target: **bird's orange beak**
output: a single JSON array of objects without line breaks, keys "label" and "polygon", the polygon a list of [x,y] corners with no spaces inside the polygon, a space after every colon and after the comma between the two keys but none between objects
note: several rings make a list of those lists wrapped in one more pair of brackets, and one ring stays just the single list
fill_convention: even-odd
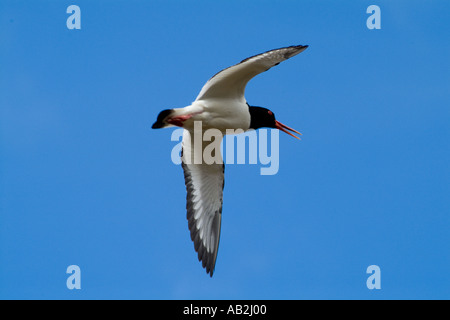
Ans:
[{"label": "bird's orange beak", "polygon": [[300,135],[302,135],[301,133],[287,126],[276,120],[275,119],[276,127],[276,128],[290,135],[295,138],[300,140],[301,139],[290,132],[287,130],[289,130]]}]

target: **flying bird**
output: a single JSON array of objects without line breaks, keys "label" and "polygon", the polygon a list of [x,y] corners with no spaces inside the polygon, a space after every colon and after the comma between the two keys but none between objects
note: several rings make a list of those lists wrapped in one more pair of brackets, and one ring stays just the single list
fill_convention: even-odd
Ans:
[{"label": "flying bird", "polygon": [[217,257],[220,234],[222,213],[224,178],[224,163],[216,163],[208,164],[203,161],[199,162],[194,160],[202,157],[204,148],[195,148],[193,136],[197,133],[193,129],[195,121],[201,121],[202,131],[213,128],[225,133],[227,129],[241,129],[245,131],[265,127],[278,129],[298,139],[293,133],[300,133],[276,120],[273,112],[263,107],[250,106],[244,96],[246,84],[255,76],[304,51],[309,46],[297,45],[272,50],[244,59],[239,63],[221,71],[208,80],[193,103],[183,108],[168,109],[161,111],[151,128],[155,129],[176,126],[184,128],[182,143],[181,164],[183,169],[187,194],[187,218],[190,235],[199,259],[206,271],[212,277],[215,267]]}]

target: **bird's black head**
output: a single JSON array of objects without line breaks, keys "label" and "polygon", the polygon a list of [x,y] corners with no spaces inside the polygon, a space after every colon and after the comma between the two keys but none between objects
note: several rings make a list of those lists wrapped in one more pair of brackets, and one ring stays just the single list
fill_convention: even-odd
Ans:
[{"label": "bird's black head", "polygon": [[301,135],[299,132],[283,124],[275,119],[274,113],[270,110],[266,108],[253,106],[249,106],[249,111],[251,119],[250,124],[250,129],[256,129],[264,127],[275,128],[280,130],[294,137],[295,138],[299,139],[297,136],[293,135],[290,131],[294,132]]},{"label": "bird's black head", "polygon": [[249,110],[251,119],[250,128],[252,129],[256,129],[264,127],[272,128],[276,128],[275,116],[271,110],[261,107],[249,106]]}]

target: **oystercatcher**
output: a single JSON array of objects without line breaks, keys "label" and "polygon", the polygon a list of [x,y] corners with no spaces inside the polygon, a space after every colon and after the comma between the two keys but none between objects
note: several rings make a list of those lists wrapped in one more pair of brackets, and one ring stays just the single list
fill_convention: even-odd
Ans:
[{"label": "oystercatcher", "polygon": [[181,158],[187,192],[187,218],[190,235],[199,259],[206,271],[212,277],[215,267],[220,235],[223,197],[224,177],[224,163],[218,163],[208,164],[204,162],[198,163],[194,161],[194,157],[203,157],[204,146],[195,149],[193,141],[195,121],[201,121],[202,130],[214,128],[219,130],[225,134],[227,129],[238,129],[247,130],[265,127],[278,129],[298,139],[292,132],[299,134],[299,132],[277,121],[273,112],[268,109],[249,105],[246,100],[244,95],[246,84],[255,76],[304,51],[309,46],[297,45],[272,50],[247,58],[236,64],[219,72],[206,82],[196,99],[191,105],[183,108],[167,109],[160,112],[156,121],[151,127],[155,129],[176,126],[184,128]]}]

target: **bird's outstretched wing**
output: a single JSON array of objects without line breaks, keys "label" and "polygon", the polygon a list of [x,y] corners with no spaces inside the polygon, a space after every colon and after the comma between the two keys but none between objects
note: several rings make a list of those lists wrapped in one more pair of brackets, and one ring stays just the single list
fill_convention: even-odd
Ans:
[{"label": "bird's outstretched wing", "polygon": [[196,100],[200,100],[212,98],[227,98],[244,99],[245,86],[253,77],[267,70],[283,61],[288,59],[304,51],[309,46],[298,45],[271,50],[248,58],[235,65],[225,69],[219,72],[206,82],[196,99]]},{"label": "bird's outstretched wing", "polygon": [[[224,163],[218,163],[206,164],[202,157],[203,153],[203,148],[194,148],[190,131],[184,130],[182,145],[182,167],[184,171],[185,182],[187,193],[187,216],[190,233],[199,261],[202,261],[202,265],[211,276],[213,275],[218,249],[220,234],[223,196],[224,178]],[[194,154],[202,153],[198,159],[202,160],[202,164],[194,164]]]}]

